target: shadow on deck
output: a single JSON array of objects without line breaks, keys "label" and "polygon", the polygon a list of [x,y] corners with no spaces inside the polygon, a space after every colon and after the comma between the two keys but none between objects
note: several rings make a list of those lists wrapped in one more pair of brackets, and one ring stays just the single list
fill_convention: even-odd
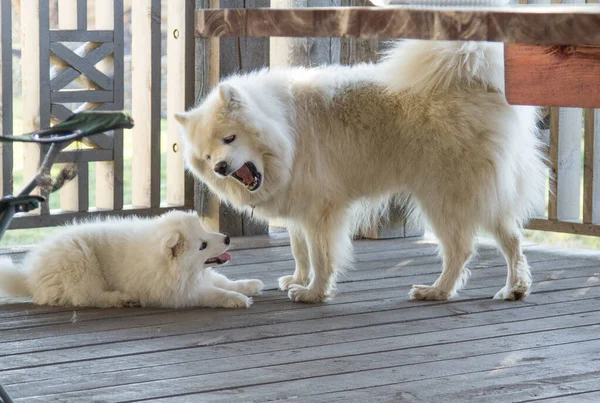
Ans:
[{"label": "shadow on deck", "polygon": [[479,401],[508,402],[543,399],[555,401],[600,401],[600,255],[562,252],[533,246],[525,249],[535,280],[533,294],[524,302],[504,302],[490,299],[505,282],[506,269],[502,256],[492,247],[483,245],[470,265],[473,277],[458,299],[442,303],[409,301],[407,295],[411,284],[430,284],[441,271],[434,243],[418,239],[355,242],[356,268],[340,279],[337,298],[324,305],[293,304],[275,287],[278,276],[292,272],[294,265],[286,236],[277,234],[269,238],[238,238],[233,264],[221,270],[231,278],[261,277],[268,289],[249,310],[187,309],[183,310],[121,309],[60,309],[21,304],[0,304],[0,383],[16,401],[128,401],[211,402],[285,400],[359,402],[388,401]]}]

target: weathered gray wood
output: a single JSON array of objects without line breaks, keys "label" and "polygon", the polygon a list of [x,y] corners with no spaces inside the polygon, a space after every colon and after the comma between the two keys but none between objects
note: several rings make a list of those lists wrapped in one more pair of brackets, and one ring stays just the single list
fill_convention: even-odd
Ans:
[{"label": "weathered gray wood", "polygon": [[[13,113],[12,60],[12,2],[3,0],[0,4],[0,134],[11,134],[13,131]],[[2,195],[7,195],[12,194],[12,190],[13,182],[12,178],[13,160],[13,148],[12,143],[0,143],[2,162],[1,183],[0,190]]]},{"label": "weathered gray wood", "polygon": [[582,109],[578,108],[560,108],[558,121],[559,127],[557,189],[557,219],[564,221],[568,221],[579,220],[581,202],[580,198],[582,163],[581,156],[582,128],[583,130]]},{"label": "weathered gray wood", "polygon": [[96,90],[64,90],[62,91],[54,91],[51,93],[49,98],[51,102],[63,103],[74,102],[114,102],[113,93],[112,91]]},{"label": "weathered gray wood", "polygon": [[600,110],[588,109],[585,112],[584,151],[584,184],[583,223],[588,224],[600,224]]},{"label": "weathered gray wood", "polygon": [[[502,255],[487,244],[471,264],[473,276],[460,301],[410,302],[405,294],[413,282],[432,282],[440,271],[434,244],[407,240],[356,241],[357,269],[341,279],[337,298],[325,305],[303,305],[290,303],[283,292],[269,291],[257,298],[251,310],[76,309],[42,307],[12,306],[0,306],[0,374],[3,384],[14,397],[31,401],[132,400],[179,396],[184,401],[230,401],[232,395],[249,401],[301,397],[308,401],[361,401],[372,390],[372,399],[384,401],[403,390],[426,401],[437,401],[442,396],[459,401],[461,393],[473,400],[516,401],[521,396],[532,398],[590,391],[599,368],[597,325],[600,321],[596,302],[600,297],[600,258],[598,254],[570,255],[538,247],[526,247],[535,280],[534,292],[525,302],[509,303],[490,299],[504,282],[506,270]],[[276,276],[294,267],[285,235],[278,235],[275,246],[258,250],[244,238],[232,253],[239,263],[222,271],[235,278],[257,275],[274,287]],[[537,379],[549,381],[542,394]],[[259,245],[272,244],[267,237]]]},{"label": "weathered gray wood", "polygon": [[112,30],[89,30],[91,31],[83,30],[51,30],[49,33],[49,38],[51,42],[112,42],[115,36],[114,31]]}]

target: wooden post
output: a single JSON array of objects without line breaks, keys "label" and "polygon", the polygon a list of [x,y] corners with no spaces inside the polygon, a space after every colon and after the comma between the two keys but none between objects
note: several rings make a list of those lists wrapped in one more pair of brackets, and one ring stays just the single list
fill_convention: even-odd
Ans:
[{"label": "wooden post", "polygon": [[158,207],[160,203],[160,34],[160,0],[140,0],[132,3],[132,112],[135,123],[133,130],[132,187],[132,204],[137,207]]},{"label": "wooden post", "polygon": [[584,153],[584,190],[583,213],[583,224],[600,224],[600,109],[585,109],[585,130]]},{"label": "wooden post", "polygon": [[579,220],[580,214],[581,198],[580,200],[582,164],[581,157],[582,123],[582,109],[578,108],[558,108],[558,132],[559,130],[558,142],[557,197],[557,219],[564,221],[574,221]]},{"label": "wooden post", "polygon": [[167,163],[167,204],[172,205],[187,205],[186,200],[186,179],[189,181],[185,173],[178,125],[174,118],[175,113],[184,111],[194,104],[194,86],[189,84],[194,81],[194,39],[193,32],[194,0],[173,0],[168,3],[167,55],[167,110],[168,134]]},{"label": "wooden post", "polygon": [[[23,111],[22,115],[23,127],[23,132],[31,132],[40,128],[40,83],[41,79],[40,68],[40,0],[21,0],[21,28],[22,64],[22,81]],[[23,172],[24,178],[32,178],[40,165],[40,149],[37,144],[23,143]],[[29,214],[35,215],[41,214],[38,208]],[[36,188],[32,194],[39,194],[39,188]]]},{"label": "wooden post", "polygon": [[[248,38],[226,38],[196,39],[196,59],[198,63],[196,67],[196,98],[199,102],[217,84],[219,79],[241,71],[248,71],[269,66],[269,38]],[[206,186],[197,181],[195,188],[195,199],[194,204],[205,226],[212,231],[219,231],[226,232],[232,236],[246,236],[264,234],[268,233],[268,225],[251,219],[245,215],[241,215],[226,205],[219,203],[217,198],[209,192]],[[269,0],[262,0],[201,0],[196,3],[198,8],[246,8],[269,7]]]},{"label": "wooden post", "polygon": [[[9,1],[0,1],[0,134],[11,134],[13,131],[13,120],[12,63],[12,3]],[[13,148],[11,143],[0,143],[0,155],[2,159],[0,166],[0,195],[4,196],[12,193]]]}]

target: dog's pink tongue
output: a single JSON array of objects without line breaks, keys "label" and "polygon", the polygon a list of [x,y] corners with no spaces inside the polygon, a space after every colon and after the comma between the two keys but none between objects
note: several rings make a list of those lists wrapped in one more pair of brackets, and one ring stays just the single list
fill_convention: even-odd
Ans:
[{"label": "dog's pink tongue", "polygon": [[247,165],[244,165],[234,173],[240,178],[241,178],[245,185],[248,185],[252,183],[254,179],[254,175],[252,173],[250,169]]},{"label": "dog's pink tongue", "polygon": [[218,256],[219,259],[223,261],[230,261],[231,259],[231,255],[228,253],[226,252]]}]

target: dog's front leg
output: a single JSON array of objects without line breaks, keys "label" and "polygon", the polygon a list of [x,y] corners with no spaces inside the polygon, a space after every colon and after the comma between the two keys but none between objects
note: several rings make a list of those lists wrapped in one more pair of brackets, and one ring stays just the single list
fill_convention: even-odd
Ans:
[{"label": "dog's front leg", "polygon": [[216,287],[203,287],[200,291],[198,296],[196,297],[195,304],[197,306],[213,308],[247,308],[251,306],[253,302],[252,298],[246,296],[238,292],[223,289]]},{"label": "dog's front leg", "polygon": [[313,275],[308,286],[293,284],[289,286],[288,297],[295,302],[315,303],[324,302],[330,298],[335,285],[336,272],[348,261],[351,251],[351,247],[346,218],[343,214],[322,215],[322,221],[311,223],[305,226],[305,234],[309,252],[310,262],[313,269]]},{"label": "dog's front leg", "polygon": [[295,261],[295,270],[293,274],[280,277],[278,281],[280,290],[285,291],[289,290],[291,285],[296,285],[307,286],[309,282],[310,264],[309,251],[305,235],[301,229],[297,226],[288,226],[288,230],[290,237],[291,248]]}]

